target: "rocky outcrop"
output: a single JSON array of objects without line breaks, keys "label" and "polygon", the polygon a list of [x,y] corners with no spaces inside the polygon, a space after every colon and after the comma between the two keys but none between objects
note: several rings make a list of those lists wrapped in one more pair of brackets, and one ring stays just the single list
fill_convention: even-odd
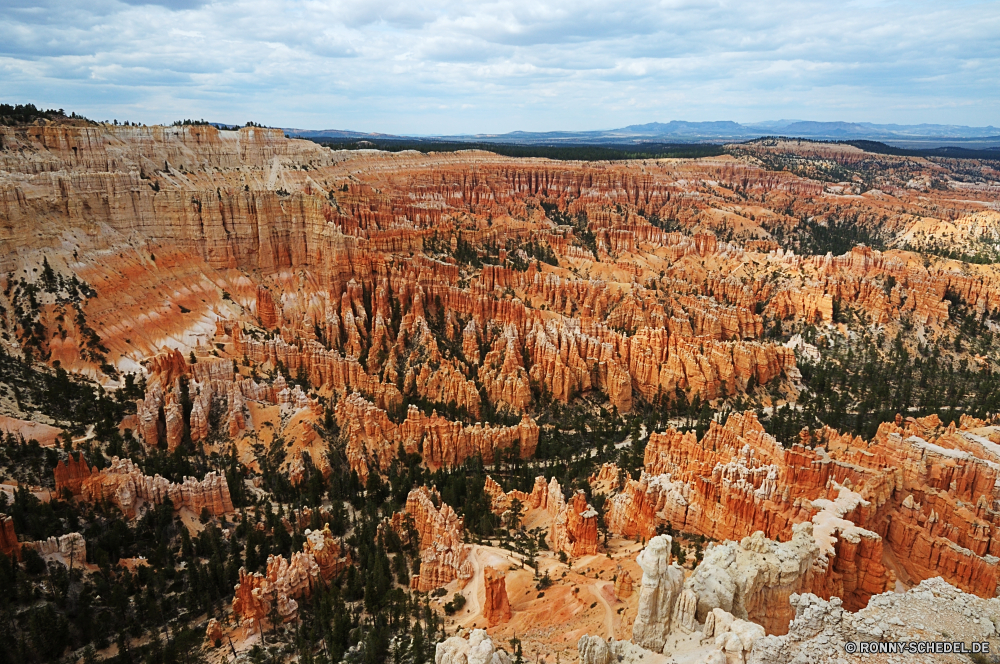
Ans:
[{"label": "rocky outcrop", "polygon": [[739,618],[759,624],[770,634],[784,634],[794,614],[789,602],[790,595],[811,590],[814,566],[818,566],[821,556],[820,548],[813,536],[813,528],[811,522],[795,525],[793,537],[789,542],[781,543],[766,539],[760,530],[738,543],[730,541],[708,547],[702,561],[684,585],[697,596],[697,620],[703,623],[714,609],[721,609]]},{"label": "rocky outcrop", "polygon": [[[762,529],[767,537],[791,537],[791,524],[807,515],[797,515],[794,500],[807,490],[817,493],[824,488],[825,476],[812,472],[826,470],[820,464],[806,465],[805,472],[794,474],[802,463],[796,450],[785,451],[775,439],[768,435],[753,413],[731,415],[724,425],[713,421],[703,440],[699,442],[692,433],[682,434],[672,429],[651,435],[645,453],[645,471],[639,480],[627,480],[624,491],[611,499],[606,521],[611,531],[630,537],[651,537],[659,524],[669,522],[675,528],[717,539],[739,539]],[[782,471],[787,466],[789,479],[807,486],[786,488]]]},{"label": "rocky outcrop", "polygon": [[[52,447],[57,445],[60,436],[65,432],[61,429],[41,422],[36,422],[19,419],[0,414],[0,432],[19,440],[27,442],[35,440],[43,447]],[[0,438],[6,442],[12,440],[5,436]]]},{"label": "rocky outcrop", "polygon": [[571,556],[591,555],[598,551],[598,513],[587,501],[586,493],[578,490],[567,504],[561,486],[554,476],[548,484],[543,476],[538,476],[530,493],[515,490],[505,493],[493,479],[488,476],[483,490],[491,497],[491,510],[499,516],[504,516],[509,511],[514,500],[518,500],[522,508],[522,516],[529,510],[544,509],[552,519],[548,535],[548,542],[553,551],[562,551]]},{"label": "rocky outcrop", "polygon": [[[792,352],[762,339],[762,318],[829,322],[836,300],[865,311],[877,323],[906,314],[927,325],[947,321],[951,296],[978,313],[1000,309],[996,280],[988,270],[958,270],[946,261],[928,267],[900,252],[879,252],[860,246],[842,256],[801,257],[760,240],[725,242],[708,232],[667,232],[649,222],[655,217],[675,219],[682,227],[747,224],[747,236],[767,235],[747,209],[736,212],[724,189],[684,192],[696,182],[747,183],[756,213],[773,224],[789,212],[822,220],[833,213],[818,182],[746,163],[725,165],[701,160],[647,164],[641,176],[628,164],[525,162],[481,152],[429,155],[333,152],[256,127],[221,133],[213,127],[100,127],[4,128],[0,158],[0,210],[9,229],[2,241],[23,250],[4,252],[3,271],[14,271],[19,256],[40,251],[62,252],[61,235],[97,222],[112,231],[81,245],[73,267],[126,304],[113,321],[115,299],[95,307],[95,328],[117,359],[136,360],[134,343],[145,351],[172,334],[195,347],[198,325],[236,312],[268,330],[295,330],[284,342],[309,356],[311,343],[356,359],[368,352],[371,383],[386,385],[384,352],[396,343],[391,301],[407,316],[416,290],[429,306],[437,297],[452,314],[467,362],[485,370],[481,383],[491,403],[519,409],[530,400],[531,379],[561,401],[588,389],[601,390],[622,413],[637,399],[673,398],[677,388],[705,397],[735,394],[748,386],[795,375]],[[908,199],[902,182],[890,206],[871,196],[850,203],[863,219],[879,219],[880,228],[898,230],[934,208]],[[548,246],[560,262],[592,278],[570,278],[514,250],[510,258],[525,256],[527,269],[513,269],[503,244],[512,240]],[[471,271],[455,257],[459,237],[479,249],[498,245],[502,264]],[[594,248],[581,246],[579,230],[553,225],[555,211],[584,220]],[[489,337],[491,322],[517,329],[512,353]],[[167,311],[190,322],[159,330]],[[119,238],[132,232],[144,250],[126,249]],[[444,394],[473,395],[450,378]],[[297,279],[313,282],[311,291],[284,287]],[[43,232],[33,231],[32,220],[47,219]],[[948,201],[971,213],[974,203]],[[498,355],[484,362],[482,346]],[[923,214],[905,211],[913,203]]]},{"label": "rocky outcrop", "polygon": [[[532,412],[536,395],[566,403],[598,391],[610,410],[658,409],[752,392],[775,407],[798,391],[795,352],[768,335],[783,320],[817,325],[816,344],[792,343],[805,353],[841,334],[833,312],[854,310],[876,325],[912,324],[925,344],[958,337],[956,319],[986,321],[1000,310],[1000,283],[994,267],[859,246],[840,256],[799,256],[769,238],[804,219],[821,225],[835,218],[877,229],[891,247],[961,228],[962,243],[993,230],[997,220],[981,210],[993,192],[988,165],[907,161],[841,146],[770,141],[733,148],[748,158],[597,163],[513,159],[478,151],[444,154],[333,151],[262,128],[62,126],[0,127],[0,270],[22,280],[3,289],[0,314],[13,346],[31,347],[36,358],[100,379],[111,389],[120,371],[146,371],[147,391],[126,423],[149,446],[212,442],[253,429],[247,402],[277,404],[282,416],[317,408],[310,387],[335,407],[351,467],[363,478],[388,468],[401,445],[432,470],[518,448],[525,459],[535,451],[539,429],[529,416],[515,426],[475,425],[498,411]],[[677,531],[721,540],[794,541],[796,524],[812,524],[818,552],[810,588],[821,596],[841,596],[847,609],[862,607],[892,580],[881,560],[899,569],[904,584],[937,574],[979,595],[994,596],[1000,576],[1000,518],[996,509],[999,435],[985,420],[955,426],[900,418],[867,441],[821,429],[785,450],[748,414],[738,414],[697,436],[673,431],[652,433],[642,474],[633,480],[603,468],[597,481],[608,498],[606,520],[613,533],[648,540],[668,523]],[[57,491],[115,502],[128,512],[155,499],[224,511],[222,490],[178,486],[118,470],[93,473],[77,457],[57,467]],[[504,514],[515,500],[553,512],[552,543],[571,554],[591,553],[592,516],[577,494],[566,503],[543,482],[525,495],[490,491],[494,510]],[[884,159],[878,188],[859,193],[851,183],[825,183],[760,165],[773,155],[806,155],[853,166]],[[432,583],[458,575],[457,549],[447,544],[424,567]],[[63,297],[63,286],[44,288],[41,257],[56,269],[58,282],[86,281],[84,296]],[[296,481],[306,476],[299,445],[285,471]],[[957,352],[953,357],[987,365],[991,358]],[[735,229],[727,242],[708,228]],[[317,434],[304,423],[295,443]],[[949,192],[918,184],[947,180]],[[404,398],[420,407],[400,412]]]},{"label": "rocky outcrop", "polygon": [[737,618],[731,614],[719,608],[715,608],[706,618],[702,635],[702,640],[714,640],[715,648],[706,655],[703,661],[707,664],[745,664],[758,640],[766,635],[763,626]]},{"label": "rocky outcrop", "polygon": [[598,547],[598,512],[587,501],[587,495],[579,489],[568,504],[564,500],[562,491],[555,479],[553,478],[547,503],[547,508],[554,516],[549,536],[551,547],[557,551],[563,551],[572,556],[578,556],[596,554]]},{"label": "rocky outcrop", "polygon": [[[800,444],[785,449],[769,436],[752,414],[731,416],[724,426],[713,422],[703,440],[671,430],[651,435],[645,452],[645,471],[639,480],[628,480],[622,492],[608,500],[608,528],[627,536],[651,536],[661,524],[716,539],[741,539],[758,529],[766,539],[789,540],[797,523],[812,522],[821,554],[808,589],[825,597],[840,596],[851,611],[863,607],[870,596],[886,591],[895,579],[882,563],[885,542],[899,547],[905,569],[917,568],[916,578],[940,572],[971,589],[979,578],[981,593],[996,580],[992,561],[971,551],[963,553],[955,541],[972,544],[974,538],[962,539],[961,532],[975,533],[974,517],[958,508],[939,512],[963,522],[952,531],[954,540],[938,541],[939,550],[954,553],[934,556],[936,571],[913,564],[931,557],[915,559],[904,542],[934,541],[927,517],[917,517],[918,503],[899,492],[902,486],[925,487],[929,482],[940,506],[959,499],[943,499],[942,479],[928,479],[930,473],[949,472],[948,488],[972,502],[972,487],[981,482],[983,491],[994,481],[994,472],[969,451],[976,447],[990,453],[966,433],[952,433],[941,437],[958,448],[949,454],[941,445],[914,438],[907,443],[885,423],[872,443],[824,429],[812,434]],[[951,478],[964,472],[963,479],[953,484]],[[959,565],[958,558],[973,559]],[[977,544],[984,553],[990,548]],[[966,459],[969,465],[959,472]]]},{"label": "rocky outcrop", "polygon": [[649,661],[656,655],[651,651],[626,640],[617,640],[613,638],[605,640],[597,636],[585,635],[579,638],[577,645],[580,664],[640,664],[645,661]]},{"label": "rocky outcrop", "polygon": [[256,310],[261,326],[268,330],[272,330],[278,327],[279,322],[279,317],[278,308],[270,291],[258,284],[256,296]]},{"label": "rocky outcrop", "polygon": [[[676,658],[708,664],[797,664],[803,662],[862,662],[871,660],[872,653],[861,650],[861,646],[880,648],[879,653],[897,654],[922,662],[952,661],[945,654],[911,649],[910,642],[958,641],[971,648],[971,643],[988,643],[992,652],[1000,638],[996,627],[1000,622],[1000,599],[985,599],[964,593],[938,578],[923,581],[920,585],[904,593],[889,592],[872,597],[867,607],[857,612],[846,611],[839,598],[824,600],[812,594],[792,594],[788,600],[795,613],[786,635],[766,635],[763,626],[736,617],[721,608],[715,608],[706,615],[699,644],[688,645],[686,641],[676,642],[682,649],[670,653]],[[607,664],[650,661],[654,653],[628,641],[605,640],[594,636],[584,636],[577,642],[581,664]],[[856,653],[844,648],[847,643],[858,646]]]},{"label": "rocky outcrop", "polygon": [[329,525],[325,524],[323,530],[306,530],[303,546],[303,552],[313,558],[319,567],[322,578],[327,581],[331,580],[349,565],[351,561],[349,556],[343,554],[341,545],[329,530]]},{"label": "rocky outcrop", "polygon": [[311,555],[296,551],[288,561],[282,556],[269,556],[265,574],[250,573],[241,567],[239,574],[239,581],[234,588],[233,612],[239,621],[246,636],[257,630],[262,630],[265,623],[274,621],[282,623],[298,619],[298,604],[296,600],[308,597],[321,575],[319,567]]},{"label": "rocky outcrop", "polygon": [[842,599],[846,608],[856,610],[865,606],[872,595],[881,593],[894,587],[895,577],[884,565],[882,538],[876,533],[856,525],[850,520],[851,516],[871,508],[871,503],[862,499],[861,495],[843,486],[831,481],[830,494],[834,499],[819,499],[812,501],[813,509],[819,510],[812,518],[813,532],[821,552],[820,565],[811,583],[811,591],[825,598],[836,596]]},{"label": "rocky outcrop", "polygon": [[21,554],[21,548],[14,530],[14,522],[12,517],[0,514],[0,552],[9,557],[13,557],[19,559]]},{"label": "rocky outcrop", "polygon": [[167,450],[171,452],[175,451],[180,445],[183,438],[185,426],[183,415],[183,409],[176,397],[175,393],[172,392],[167,394],[163,407],[165,428],[165,435]]},{"label": "rocky outcrop", "polygon": [[299,339],[296,343],[288,343],[281,337],[261,340],[244,333],[240,324],[231,321],[227,326],[231,331],[235,353],[246,357],[250,361],[256,364],[285,367],[292,375],[306,375],[312,386],[318,389],[331,389],[340,392],[350,392],[357,391],[373,398],[380,408],[397,408],[403,399],[394,384],[380,382],[377,377],[370,376],[358,361],[356,355],[343,355],[336,349],[328,349],[316,341]]},{"label": "rocky outcrop", "polygon": [[91,471],[82,454],[78,453],[70,453],[65,462],[61,459],[57,462],[54,472],[56,494],[61,496],[66,491],[75,496],[79,496],[82,492],[82,484],[91,477]]},{"label": "rocky outcrop", "polygon": [[207,624],[205,639],[208,644],[215,644],[216,642],[221,640],[224,634],[223,631],[222,626],[216,618],[211,618]]},{"label": "rocky outcrop", "polygon": [[[288,450],[289,459],[281,470],[289,471],[315,438],[315,428],[301,420],[315,421],[323,412],[317,400],[309,397],[298,385],[289,386],[280,372],[273,380],[260,382],[237,373],[231,360],[216,360],[209,356],[191,365],[175,350],[157,354],[149,363],[150,373],[144,398],[136,401],[137,411],[135,419],[140,437],[148,446],[154,447],[164,441],[169,451],[180,445],[186,433],[194,444],[199,444],[209,438],[209,418],[214,406],[221,406],[217,424],[220,434],[236,437],[253,424],[245,408],[248,401],[279,405],[284,415],[291,415],[289,425],[303,425],[288,438],[294,438],[293,449]],[[322,455],[314,455],[317,468],[328,475],[329,467]],[[182,402],[185,398],[191,402],[190,415],[185,421]],[[226,325],[220,321],[220,330],[226,332]],[[301,480],[292,473],[293,484]],[[302,413],[310,413],[305,417],[293,417]],[[236,333],[230,325],[229,332]]]},{"label": "rocky outcrop", "polygon": [[451,421],[435,412],[428,416],[414,406],[410,406],[405,420],[398,425],[391,421],[385,411],[356,393],[346,396],[338,402],[335,413],[338,423],[348,434],[347,456],[352,468],[363,478],[367,477],[371,462],[381,469],[388,469],[401,444],[406,452],[421,454],[424,464],[433,469],[459,465],[467,459],[479,455],[484,459],[492,459],[495,452],[516,447],[523,459],[533,455],[538,441],[539,429],[533,420],[525,414],[518,425],[505,427],[483,426],[479,423],[468,427],[457,421]]},{"label": "rocky outcrop", "polygon": [[504,573],[490,566],[485,566],[483,570],[484,585],[486,597],[482,612],[490,627],[508,622],[511,618],[511,609],[507,593]]},{"label": "rocky outcrop", "polygon": [[93,470],[91,476],[81,483],[81,498],[90,502],[109,500],[129,517],[134,517],[143,503],[158,504],[169,498],[176,510],[187,508],[199,515],[205,508],[214,517],[234,511],[226,478],[210,471],[202,481],[187,476],[181,484],[173,483],[157,475],[152,477],[144,475],[130,460],[115,457],[109,467],[100,471]]},{"label": "rocky outcrop", "polygon": [[665,535],[653,537],[636,559],[643,573],[637,615],[633,625],[632,640],[636,645],[657,652],[662,652],[667,637],[674,625],[688,622],[690,618],[674,615],[683,590],[684,578],[684,570],[676,564],[671,565],[671,553],[672,539]]},{"label": "rocky outcrop", "polygon": [[604,463],[596,474],[592,474],[587,480],[591,487],[596,494],[612,495],[621,491],[623,481],[628,475],[614,463]]},{"label": "rocky outcrop", "polygon": [[70,533],[58,537],[52,536],[45,540],[24,542],[21,544],[21,548],[35,551],[42,556],[57,556],[67,566],[74,564],[78,567],[82,567],[86,562],[87,556],[86,541],[80,533]]},{"label": "rocky outcrop", "polygon": [[511,664],[511,658],[507,652],[495,646],[485,630],[476,629],[471,632],[468,639],[457,636],[453,636],[437,644],[435,648],[435,664]]},{"label": "rocky outcrop", "polygon": [[306,530],[302,551],[293,553],[289,560],[281,556],[268,556],[265,574],[247,572],[243,567],[239,573],[239,582],[234,588],[233,611],[242,626],[245,635],[251,634],[273,619],[283,623],[298,619],[298,600],[309,597],[317,584],[328,583],[351,563],[349,555],[343,555],[339,545],[326,524],[322,530]]},{"label": "rocky outcrop", "polygon": [[[423,593],[443,586],[457,578],[462,584],[473,576],[473,568],[469,556],[472,547],[464,543],[464,522],[449,505],[440,502],[440,494],[425,487],[410,490],[403,513],[395,513],[388,524],[405,539],[410,536],[406,526],[408,516],[418,538],[421,560],[420,573],[411,577],[411,587]],[[435,502],[441,503],[441,508],[435,507]]]},{"label": "rocky outcrop", "polygon": [[[845,643],[905,644],[909,641],[956,641],[968,644],[989,641],[991,652],[995,649],[998,637],[996,625],[1000,624],[1000,599],[985,599],[964,593],[939,578],[933,578],[922,582],[905,593],[887,593],[873,597],[866,608],[854,613],[845,610],[837,597],[826,601],[811,594],[793,595],[790,599],[796,613],[787,635],[758,637],[747,660],[749,664],[789,664],[808,661],[834,661],[841,657],[854,663],[870,659],[872,655],[860,652],[853,656],[845,655]],[[909,659],[928,662],[945,661],[942,654],[913,654],[901,650],[901,655]]]},{"label": "rocky outcrop", "polygon": [[[499,516],[503,516],[509,511],[514,500],[518,500],[524,510],[543,509],[548,509],[548,503],[550,495],[550,487],[543,476],[537,476],[531,492],[527,493],[516,490],[504,492],[501,486],[487,475],[483,491],[491,498],[491,511]],[[561,497],[561,489],[557,489],[556,494]]]},{"label": "rocky outcrop", "polygon": [[617,599],[624,600],[630,597],[633,592],[633,579],[626,569],[619,567],[616,572],[614,590]]}]

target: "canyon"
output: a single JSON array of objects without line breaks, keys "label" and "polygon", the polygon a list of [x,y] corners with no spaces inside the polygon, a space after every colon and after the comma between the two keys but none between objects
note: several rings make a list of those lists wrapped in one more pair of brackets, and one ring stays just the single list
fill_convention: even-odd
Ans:
[{"label": "canyon", "polygon": [[691,662],[837,661],[847,641],[899,637],[993,639],[1000,568],[1000,406],[994,377],[1000,367],[1000,273],[990,251],[1000,238],[999,173],[991,160],[920,158],[868,153],[855,146],[766,139],[728,147],[719,157],[585,162],[506,157],[478,150],[443,152],[336,150],[262,127],[104,125],[75,121],[0,127],[0,405],[1,553],[27,567],[24,554],[144,586],[183,556],[183,595],[199,616],[199,645],[213,656],[312,638],[309,655],[360,661],[369,648],[422,648],[439,663],[514,662],[518,657],[603,664],[691,655]]}]

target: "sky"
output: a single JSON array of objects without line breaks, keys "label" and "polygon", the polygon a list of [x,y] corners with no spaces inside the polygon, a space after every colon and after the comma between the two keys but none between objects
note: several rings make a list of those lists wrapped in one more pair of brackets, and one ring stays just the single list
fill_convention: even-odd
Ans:
[{"label": "sky", "polygon": [[786,0],[739,2],[540,0],[425,2],[418,0],[155,0],[0,0],[0,102],[64,108],[98,120],[167,123],[184,118],[314,129],[332,128],[414,135],[604,129],[649,122],[723,120],[745,122],[784,119],[915,124],[1000,125],[1000,2],[873,2]]}]

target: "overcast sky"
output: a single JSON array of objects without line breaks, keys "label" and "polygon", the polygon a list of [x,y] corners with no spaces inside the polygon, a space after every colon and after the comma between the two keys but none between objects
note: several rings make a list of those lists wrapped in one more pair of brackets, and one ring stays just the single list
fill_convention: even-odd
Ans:
[{"label": "overcast sky", "polygon": [[251,120],[273,126],[347,129],[409,134],[604,129],[654,121],[800,119],[1000,126],[1000,2],[817,2],[806,0],[695,2],[623,2],[579,0],[517,0],[501,2],[393,0],[257,0],[205,2],[201,0],[0,0],[0,101],[66,108],[93,118],[165,123],[186,117],[241,123]]}]

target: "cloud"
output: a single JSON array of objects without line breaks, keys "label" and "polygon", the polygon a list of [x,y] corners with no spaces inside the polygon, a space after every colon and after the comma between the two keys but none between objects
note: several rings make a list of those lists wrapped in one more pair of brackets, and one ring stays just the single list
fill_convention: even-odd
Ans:
[{"label": "cloud", "polygon": [[791,0],[745,3],[674,0],[612,4],[590,0],[489,0],[482,2],[387,0],[67,0],[9,0],[0,7],[0,88],[3,101],[27,101],[75,110],[96,117],[160,123],[195,116],[230,122],[253,120],[274,125],[413,133],[487,132],[607,128],[670,119],[750,121],[783,117],[905,123],[1000,124],[1000,2],[958,3]]},{"label": "cloud", "polygon": [[207,0],[120,0],[125,4],[137,6],[150,5],[158,5],[174,11],[198,8],[208,3]]}]

